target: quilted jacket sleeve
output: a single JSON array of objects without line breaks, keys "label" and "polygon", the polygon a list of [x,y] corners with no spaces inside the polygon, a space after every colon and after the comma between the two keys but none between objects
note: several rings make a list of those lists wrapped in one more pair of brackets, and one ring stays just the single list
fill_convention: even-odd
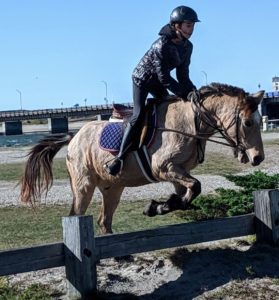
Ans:
[{"label": "quilted jacket sleeve", "polygon": [[155,52],[154,65],[155,63],[156,72],[159,80],[164,86],[166,88],[176,95],[180,96],[181,94],[180,84],[172,77],[170,73],[170,69],[168,65],[168,62],[170,59],[175,60],[179,60],[178,54],[176,50],[172,48],[168,47],[168,45],[164,44],[166,45],[161,45],[161,47],[156,47]]},{"label": "quilted jacket sleeve", "polygon": [[189,77],[189,68],[192,51],[193,47],[191,43],[189,42],[187,49],[186,57],[183,63],[179,65],[176,69],[176,73],[177,79],[181,87],[182,93],[186,95],[192,90],[197,88],[195,86],[192,82]]}]

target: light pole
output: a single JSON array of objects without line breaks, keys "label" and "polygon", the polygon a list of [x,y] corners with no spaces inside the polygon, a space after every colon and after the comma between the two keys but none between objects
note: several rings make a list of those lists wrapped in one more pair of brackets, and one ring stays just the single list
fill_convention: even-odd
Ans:
[{"label": "light pole", "polygon": [[85,105],[86,108],[87,98],[84,99]]},{"label": "light pole", "polygon": [[208,84],[207,79],[207,73],[204,71],[200,71],[204,74],[205,78],[206,86]]},{"label": "light pole", "polygon": [[20,100],[20,108],[22,111],[22,94],[20,90],[16,89],[16,90],[19,94]]},{"label": "light pole", "polygon": [[104,100],[106,104],[108,104],[107,93],[107,82],[103,80],[100,82],[103,82],[105,86],[105,96]]}]

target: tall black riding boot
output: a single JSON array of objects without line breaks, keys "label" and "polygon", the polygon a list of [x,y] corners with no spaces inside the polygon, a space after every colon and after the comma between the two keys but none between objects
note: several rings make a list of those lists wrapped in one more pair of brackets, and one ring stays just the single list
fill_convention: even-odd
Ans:
[{"label": "tall black riding boot", "polygon": [[105,164],[104,167],[107,173],[108,173],[113,176],[116,176],[121,170],[123,166],[123,160],[125,155],[126,155],[130,148],[132,144],[133,134],[133,127],[132,127],[129,122],[125,130],[119,152],[115,159],[109,164]]}]

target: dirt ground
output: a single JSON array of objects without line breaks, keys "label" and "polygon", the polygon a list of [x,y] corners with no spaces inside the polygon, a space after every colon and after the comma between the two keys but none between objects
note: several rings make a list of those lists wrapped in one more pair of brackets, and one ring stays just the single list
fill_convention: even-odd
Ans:
[{"label": "dirt ground", "polygon": [[[98,293],[93,299],[106,300],[129,300],[133,299],[150,300],[165,300],[169,299],[182,300],[197,299],[195,300],[219,299],[240,300],[259,299],[274,300],[279,299],[279,248],[272,247],[264,244],[251,243],[252,237],[240,238],[193,245],[167,250],[139,254],[123,259],[109,259],[101,260],[97,266]],[[53,299],[60,300],[69,299],[66,294],[66,284],[64,268],[56,268],[8,277],[11,284],[19,284],[22,288],[33,283],[40,283],[48,286],[53,292]]]},{"label": "dirt ground", "polygon": [[230,240],[201,244],[158,253],[157,257],[150,253],[137,256],[129,262],[118,262],[114,260],[106,261],[98,267],[98,271],[102,274],[99,280],[100,299],[142,299],[146,300],[157,299],[246,299],[279,299],[279,249],[273,248],[266,245],[255,244],[251,245],[244,239]]}]

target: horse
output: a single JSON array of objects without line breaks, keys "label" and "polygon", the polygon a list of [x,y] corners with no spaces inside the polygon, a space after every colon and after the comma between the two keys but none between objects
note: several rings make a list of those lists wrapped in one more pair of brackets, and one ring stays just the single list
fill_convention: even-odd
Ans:
[{"label": "horse", "polygon": [[[202,87],[187,100],[171,95],[166,99],[159,101],[156,106],[157,117],[156,132],[153,142],[147,150],[150,160],[150,164],[153,176],[158,181],[169,182],[173,184],[175,191],[165,202],[157,202],[153,200],[143,211],[148,216],[154,216],[168,213],[175,210],[185,210],[191,208],[191,203],[201,192],[201,183],[189,174],[203,159],[207,140],[227,145],[233,149],[233,155],[242,163],[249,163],[253,166],[258,166],[264,159],[264,152],[260,129],[261,118],[257,108],[264,96],[264,91],[259,91],[253,94],[249,94],[239,87],[218,83],[214,83]],[[139,167],[133,151],[126,156],[122,170],[115,178],[104,171],[104,164],[114,158],[112,154],[100,148],[98,142],[103,128],[107,125],[108,121],[92,121],[85,124],[75,135],[67,134],[55,137],[46,138],[33,147],[30,151],[21,180],[21,200],[26,203],[33,203],[49,190],[53,182],[52,166],[53,158],[62,147],[67,145],[66,165],[68,170],[73,197],[70,215],[84,215],[92,199],[95,188],[99,189],[102,195],[102,205],[97,222],[103,234],[112,233],[112,219],[125,187],[132,187],[145,185],[150,183]],[[222,141],[217,139],[216,134],[221,137]]]}]

